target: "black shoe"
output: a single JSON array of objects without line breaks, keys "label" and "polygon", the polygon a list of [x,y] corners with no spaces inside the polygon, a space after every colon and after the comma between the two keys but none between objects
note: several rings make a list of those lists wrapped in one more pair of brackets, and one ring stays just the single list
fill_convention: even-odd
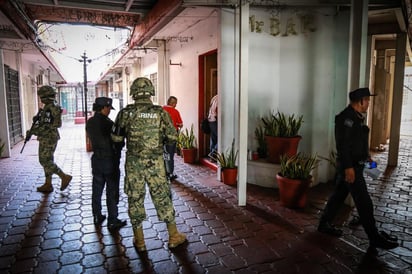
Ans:
[{"label": "black shoe", "polygon": [[333,225],[328,222],[320,222],[318,227],[318,231],[322,233],[328,234],[333,236],[340,237],[343,233],[343,231],[342,230],[337,228]]},{"label": "black shoe", "polygon": [[93,219],[95,225],[101,225],[106,218],[106,216],[104,215],[98,214],[100,215],[95,215]]},{"label": "black shoe", "polygon": [[169,181],[174,181],[177,177],[178,179],[178,176],[174,174],[169,174],[168,173],[167,178]]},{"label": "black shoe", "polygon": [[108,229],[111,230],[117,230],[127,225],[127,221],[123,220],[124,221],[117,219],[115,221],[108,224]]},{"label": "black shoe", "polygon": [[381,231],[379,232],[381,236],[390,241],[397,242],[398,240],[398,238],[394,235],[390,235],[384,231]]},{"label": "black shoe", "polygon": [[380,233],[379,233],[377,237],[373,240],[370,241],[370,247],[373,248],[392,249],[398,247],[399,245],[397,241],[392,241],[388,239]]},{"label": "black shoe", "polygon": [[361,225],[360,217],[358,216],[353,216],[352,220],[348,223],[348,226],[353,227],[355,227]]}]

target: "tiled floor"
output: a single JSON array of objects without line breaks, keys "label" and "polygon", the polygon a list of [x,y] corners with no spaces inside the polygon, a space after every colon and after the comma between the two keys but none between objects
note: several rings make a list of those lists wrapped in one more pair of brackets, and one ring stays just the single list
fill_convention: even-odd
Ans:
[{"label": "tiled floor", "polygon": [[[21,143],[15,147],[11,158],[0,159],[0,273],[217,273],[412,273],[412,205],[411,191],[412,139],[402,139],[399,162],[399,167],[387,172],[377,180],[368,179],[369,188],[375,204],[375,214],[379,227],[398,236],[401,246],[390,251],[379,250],[377,255],[365,253],[368,243],[361,227],[353,229],[347,226],[348,215],[352,214],[349,207],[345,207],[339,220],[344,229],[344,236],[338,239],[317,232],[316,228],[320,213],[332,186],[324,183],[310,189],[308,205],[302,210],[292,210],[280,206],[277,190],[248,185],[248,203],[246,207],[237,207],[236,188],[218,182],[214,171],[202,166],[184,164],[180,157],[176,157],[176,172],[180,177],[172,184],[173,196],[179,229],[188,235],[188,243],[172,251],[167,248],[167,232],[165,224],[158,221],[154,208],[148,196],[145,203],[148,219],[143,223],[148,250],[147,254],[137,254],[132,243],[133,235],[130,223],[118,233],[110,233],[104,223],[102,229],[96,229],[93,223],[91,209],[91,190],[90,153],[85,152],[84,137],[84,126],[67,122],[61,130],[61,138],[55,156],[56,161],[64,171],[73,175],[73,181],[65,192],[58,191],[60,180],[53,176],[55,191],[47,195],[36,192],[36,187],[43,183],[43,173],[37,159],[38,142],[34,139],[28,143],[24,151],[20,155]],[[127,219],[127,199],[122,190],[119,210],[121,219]],[[377,156],[381,167],[385,167],[386,155],[385,151]]]}]

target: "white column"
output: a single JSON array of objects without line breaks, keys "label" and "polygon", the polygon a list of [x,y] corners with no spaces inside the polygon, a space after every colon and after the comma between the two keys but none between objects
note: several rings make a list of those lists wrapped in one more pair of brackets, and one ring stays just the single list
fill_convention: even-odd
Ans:
[{"label": "white column", "polygon": [[361,63],[365,67],[365,63],[361,61],[362,53],[363,51],[363,58],[367,57],[366,56],[366,52],[367,36],[366,37],[367,29],[367,24],[368,0],[352,0],[351,3],[350,31],[349,62],[348,84],[349,92],[353,90],[360,87]]},{"label": "white column", "polygon": [[247,159],[248,137],[248,67],[249,29],[249,3],[244,4],[240,5],[240,25],[239,32],[240,30],[239,43],[239,95],[239,138],[238,136],[239,144],[239,155],[238,178],[238,206],[245,206],[247,198]]},{"label": "white column", "polygon": [[9,130],[7,117],[8,117],[7,111],[6,96],[6,90],[5,81],[4,74],[5,76],[4,65],[3,51],[4,50],[0,49],[0,128],[3,130],[0,130],[0,136],[1,142],[5,144],[4,152],[3,153],[0,157],[10,157],[11,154],[9,138]]},{"label": "white column", "polygon": [[166,48],[166,44],[165,40],[156,40],[157,44],[158,52],[157,57],[158,55],[158,66],[157,85],[158,91],[157,89],[158,104],[160,105],[164,105],[170,93],[169,90],[169,64],[167,60]]},{"label": "white column", "polygon": [[[349,36],[349,51],[348,74],[348,88],[347,92],[349,92],[360,87],[360,80],[365,81],[364,77],[360,78],[361,72],[361,63],[365,70],[366,62],[361,62],[362,51],[362,44],[365,50],[367,42],[366,37],[367,31],[368,9],[368,0],[351,0],[351,6]],[[351,206],[355,206],[353,200],[350,194],[349,194],[346,199],[345,203]],[[362,41],[363,36],[366,36],[365,40]],[[363,57],[365,58],[366,52],[364,51]]]}]

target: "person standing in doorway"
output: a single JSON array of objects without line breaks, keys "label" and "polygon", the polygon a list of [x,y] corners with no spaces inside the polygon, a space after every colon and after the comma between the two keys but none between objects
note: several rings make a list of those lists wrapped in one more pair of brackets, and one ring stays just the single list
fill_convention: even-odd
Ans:
[{"label": "person standing in doorway", "polygon": [[214,159],[217,152],[218,133],[217,129],[218,124],[217,120],[218,112],[218,105],[219,97],[217,93],[211,100],[208,114],[208,118],[210,129],[210,150],[209,157],[213,159]]},{"label": "person standing in doorway", "polygon": [[[169,180],[172,181],[176,179],[177,177],[178,176],[174,174],[174,155],[176,151],[176,148],[177,142],[172,142],[168,144],[165,144],[164,149],[165,147],[165,156],[166,174]],[[177,98],[174,96],[170,96],[167,101],[167,105],[163,106],[163,109],[167,111],[171,117],[172,121],[177,133],[179,133],[179,131],[183,126],[183,122],[179,112],[176,108],[177,102]]]},{"label": "person standing in doorway", "polygon": [[177,141],[177,133],[169,114],[160,106],[154,105],[150,98],[155,95],[154,86],[148,78],[140,77],[134,80],[130,88],[130,95],[136,103],[129,104],[118,113],[112,133],[112,139],[116,142],[122,142],[125,138],[127,147],[125,167],[125,191],[128,196],[129,214],[133,229],[134,235],[134,245],[138,252],[142,252],[146,250],[143,231],[142,224],[146,217],[144,202],[146,194],[146,185],[147,183],[159,220],[167,223],[167,228],[169,235],[169,240],[168,244],[169,248],[174,248],[182,244],[186,241],[186,236],[178,231],[175,221],[175,210],[173,205],[170,185],[167,180],[163,155],[164,148],[163,147],[165,143],[169,144]]},{"label": "person standing in doorway", "polygon": [[45,176],[45,183],[36,189],[40,192],[48,193],[53,191],[52,178],[52,174],[57,174],[61,179],[61,183],[60,190],[62,191],[67,188],[72,179],[71,175],[66,174],[58,167],[54,161],[54,153],[56,149],[58,141],[60,137],[58,130],[62,125],[61,115],[62,111],[61,107],[55,102],[56,91],[50,86],[45,86],[39,87],[38,94],[41,101],[44,105],[33,119],[33,125],[30,130],[26,134],[26,141],[30,139],[32,135],[36,135],[38,137],[39,145],[39,161],[44,170]]},{"label": "person standing in doorway", "polygon": [[94,224],[99,227],[106,218],[101,212],[102,210],[101,199],[104,188],[106,185],[106,202],[108,214],[108,229],[112,231],[125,226],[127,222],[118,219],[119,188],[120,176],[120,172],[119,165],[123,143],[114,143],[111,138],[111,133],[114,122],[108,116],[113,108],[111,98],[103,97],[97,97],[93,106],[94,116],[89,119],[86,124],[86,131],[91,141],[93,153],[91,160],[93,180],[92,183],[92,208]]},{"label": "person standing in doorway", "polygon": [[377,229],[373,209],[373,204],[369,194],[365,180],[363,175],[365,163],[371,160],[369,153],[369,129],[366,123],[365,118],[370,102],[370,96],[375,96],[370,93],[369,88],[359,88],[349,93],[350,103],[344,110],[335,117],[335,138],[337,153],[337,180],[335,188],[326,205],[318,226],[318,231],[335,236],[341,236],[343,232],[332,224],[333,219],[337,214],[340,207],[349,193],[352,195],[355,205],[360,217],[360,221],[368,237],[372,249],[378,248],[389,249],[396,248],[398,245],[397,238]]}]

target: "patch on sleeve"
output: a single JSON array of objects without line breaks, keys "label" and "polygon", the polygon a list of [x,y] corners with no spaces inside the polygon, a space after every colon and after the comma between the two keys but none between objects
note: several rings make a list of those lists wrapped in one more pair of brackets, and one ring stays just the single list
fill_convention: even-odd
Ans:
[{"label": "patch on sleeve", "polygon": [[354,122],[352,121],[354,120],[349,119],[345,119],[344,124],[346,127],[352,127]]}]

